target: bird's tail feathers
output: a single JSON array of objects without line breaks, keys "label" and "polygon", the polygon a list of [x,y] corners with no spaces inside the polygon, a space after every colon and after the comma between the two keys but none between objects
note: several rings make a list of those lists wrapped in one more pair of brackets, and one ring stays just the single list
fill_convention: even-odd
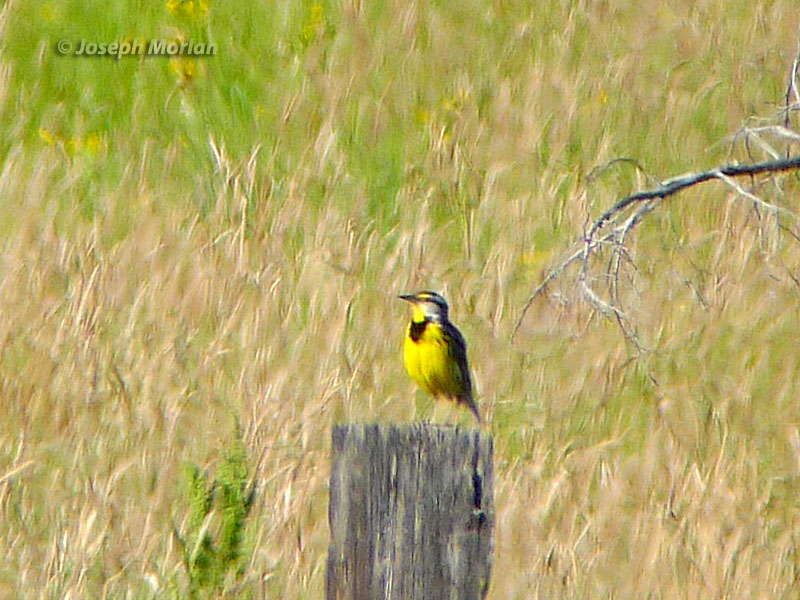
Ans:
[{"label": "bird's tail feathers", "polygon": [[458,402],[465,404],[472,412],[475,416],[477,420],[479,425],[484,424],[482,419],[476,403],[470,394],[469,396],[458,397]]}]

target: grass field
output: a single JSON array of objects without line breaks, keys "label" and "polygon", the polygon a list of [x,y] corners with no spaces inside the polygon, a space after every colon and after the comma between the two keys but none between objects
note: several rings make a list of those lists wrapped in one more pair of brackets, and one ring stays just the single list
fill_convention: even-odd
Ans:
[{"label": "grass field", "polygon": [[[497,524],[491,598],[792,598],[800,596],[800,243],[771,216],[714,181],[673,197],[633,232],[621,281],[626,307],[644,351],[637,351],[616,325],[583,301],[570,270],[533,304],[513,342],[510,336],[530,292],[578,240],[588,220],[649,181],[625,163],[589,179],[594,168],[619,156],[633,158],[658,179],[751,157],[728,139],[750,116],[775,117],[797,48],[798,6],[790,0],[609,2],[317,2],[7,0],[0,16],[0,477],[0,595],[5,598],[322,598],[327,547],[327,487],[331,426],[339,421],[406,422],[423,418],[470,423],[470,415],[434,406],[403,373],[400,346],[408,309],[395,295],[428,287],[444,293],[469,343],[481,408],[495,439]],[[55,52],[57,41],[109,43],[142,39],[213,41],[219,50],[208,57],[81,57]],[[764,199],[799,213],[797,176],[790,174],[755,188]]]}]

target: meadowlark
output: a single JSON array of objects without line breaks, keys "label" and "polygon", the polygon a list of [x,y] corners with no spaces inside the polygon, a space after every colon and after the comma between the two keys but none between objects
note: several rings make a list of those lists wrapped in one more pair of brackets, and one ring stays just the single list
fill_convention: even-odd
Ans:
[{"label": "meadowlark", "polygon": [[472,384],[467,357],[466,343],[462,334],[448,319],[449,307],[444,298],[436,292],[423,291],[415,294],[400,295],[400,298],[411,303],[413,308],[412,316],[406,330],[404,346],[404,360],[406,369],[411,377],[421,388],[435,397],[445,397],[467,406],[473,413],[480,424],[481,417],[474,399]]}]

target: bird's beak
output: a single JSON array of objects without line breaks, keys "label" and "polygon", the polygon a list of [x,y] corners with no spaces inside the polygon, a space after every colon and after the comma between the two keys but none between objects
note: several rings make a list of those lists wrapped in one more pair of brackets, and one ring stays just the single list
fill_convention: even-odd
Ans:
[{"label": "bird's beak", "polygon": [[406,294],[397,296],[401,299],[412,303],[417,301],[416,295],[412,294]]}]

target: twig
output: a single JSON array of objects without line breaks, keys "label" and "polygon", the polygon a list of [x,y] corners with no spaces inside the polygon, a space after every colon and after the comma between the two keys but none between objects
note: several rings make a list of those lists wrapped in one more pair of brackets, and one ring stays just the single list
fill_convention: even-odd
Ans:
[{"label": "twig", "polygon": [[633,166],[649,180],[651,184],[656,185],[660,183],[657,179],[646,170],[639,162],[632,158],[626,157],[619,157],[593,168],[586,177],[587,184],[591,182],[602,175],[612,167],[618,164],[629,164]]},{"label": "twig", "polygon": [[[800,91],[798,90],[797,79],[800,68],[800,36],[798,36],[798,49],[791,68],[785,98],[785,108],[784,125],[787,129],[790,128],[790,115],[792,108],[800,105]],[[789,100],[794,96],[794,104]],[[787,157],[789,152],[787,148]]]},{"label": "twig", "polygon": [[790,216],[796,216],[792,211],[776,205],[766,202],[760,198],[744,189],[733,179],[721,173],[716,176],[735,190],[739,194],[747,198],[757,205],[771,212],[778,214],[784,214]]},{"label": "twig", "polygon": [[[624,321],[625,315],[620,309],[603,301],[592,291],[587,282],[588,261],[591,254],[598,246],[609,242],[619,245],[631,231],[636,226],[665,199],[685,189],[713,179],[719,179],[731,186],[738,192],[760,206],[777,213],[783,213],[795,216],[791,211],[766,202],[745,190],[732,180],[737,177],[779,172],[800,169],[800,155],[784,159],[764,162],[748,165],[728,165],[702,172],[685,174],[668,180],[653,189],[637,192],[627,196],[616,203],[599,217],[584,236],[582,246],[569,255],[562,263],[550,271],[535,289],[524,305],[511,337],[512,341],[520,329],[523,319],[535,300],[553,280],[561,276],[569,266],[580,260],[583,264],[579,278],[583,288],[585,297],[602,312],[607,315],[611,314]],[[628,208],[637,204],[642,205],[623,222],[602,236],[597,237],[600,230]],[[631,333],[626,330],[626,338]]]},{"label": "twig", "polygon": [[712,170],[699,173],[689,173],[666,181],[658,188],[635,193],[622,199],[604,213],[594,224],[587,235],[587,239],[592,239],[598,230],[615,215],[631,205],[640,202],[657,198],[662,199],[670,196],[684,189],[723,175],[733,177],[779,172],[800,168],[800,156],[785,159],[758,163],[751,165],[728,165]]}]

